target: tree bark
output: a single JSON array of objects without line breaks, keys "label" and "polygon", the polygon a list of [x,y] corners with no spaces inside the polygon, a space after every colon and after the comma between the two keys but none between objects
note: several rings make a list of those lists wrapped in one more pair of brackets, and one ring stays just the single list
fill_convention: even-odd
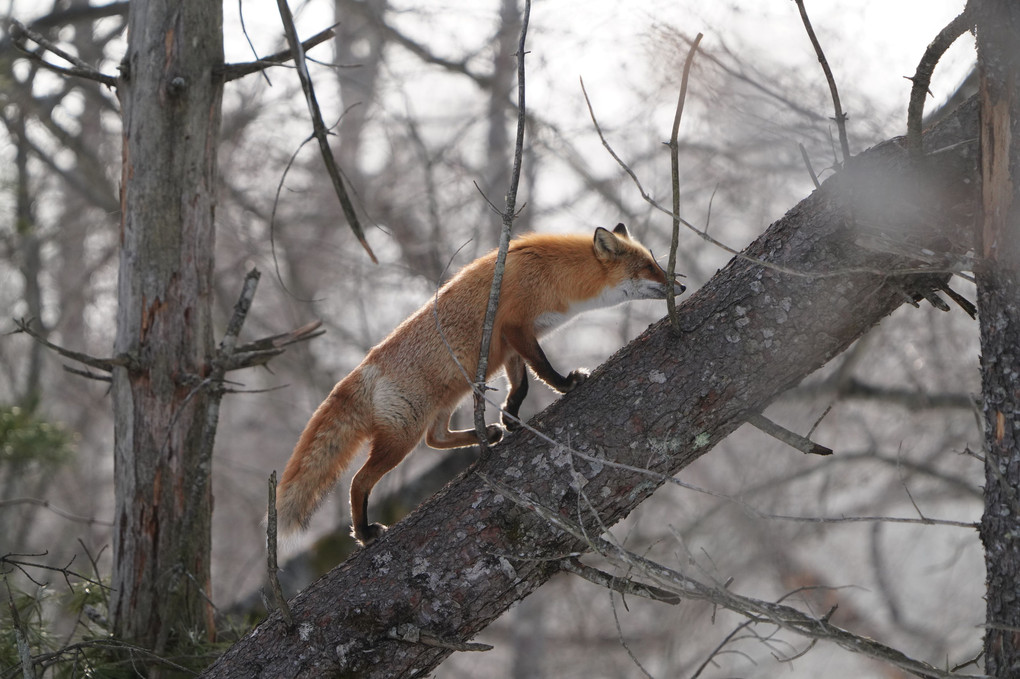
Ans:
[{"label": "tree bark", "polygon": [[863,154],[775,223],[745,253],[783,269],[738,257],[680,307],[684,330],[678,337],[660,321],[598,369],[588,381],[532,420],[531,425],[561,443],[552,445],[527,430],[508,437],[483,460],[392,528],[386,535],[307,588],[290,602],[295,624],[291,630],[276,613],[224,654],[203,677],[377,677],[424,676],[452,652],[455,643],[471,638],[516,601],[528,595],[560,569],[559,558],[588,548],[490,489],[481,473],[584,525],[595,536],[626,515],[663,482],[709,450],[745,420],[838,353],[909,298],[928,294],[946,281],[947,274],[899,275],[928,263],[942,269],[970,246],[970,219],[977,207],[977,109],[972,102],[925,136],[930,160],[912,166],[900,141],[892,140]]},{"label": "tree bark", "polygon": [[215,397],[206,377],[213,348],[211,317],[216,155],[221,109],[221,84],[212,72],[223,64],[222,5],[218,0],[132,0],[129,10],[129,40],[118,90],[123,109],[122,215],[115,350],[123,365],[114,369],[112,387],[115,422],[115,492],[114,567],[111,597],[111,616],[116,637],[164,653],[191,639],[209,639],[213,631],[210,589],[211,452],[216,423]]},{"label": "tree bark", "polygon": [[1016,42],[1020,31],[1020,5],[1002,0],[984,0],[978,4],[977,33],[980,85],[983,220],[978,224],[976,281],[980,323],[982,391],[985,426],[985,505],[980,534],[985,548],[986,576],[986,626],[984,653],[986,674],[1003,679],[1020,679],[1020,177],[1015,174],[1020,166],[1020,51]]}]

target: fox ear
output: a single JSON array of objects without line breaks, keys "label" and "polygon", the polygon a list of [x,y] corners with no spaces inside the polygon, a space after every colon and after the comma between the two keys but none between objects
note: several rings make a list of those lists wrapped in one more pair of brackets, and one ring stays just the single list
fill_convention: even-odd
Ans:
[{"label": "fox ear", "polygon": [[602,227],[597,227],[594,233],[593,245],[596,256],[600,259],[609,259],[620,255],[624,250],[623,244],[617,236],[613,233]]},{"label": "fox ear", "polygon": [[625,238],[630,238],[630,235],[626,226],[622,223],[618,223],[612,232]]}]

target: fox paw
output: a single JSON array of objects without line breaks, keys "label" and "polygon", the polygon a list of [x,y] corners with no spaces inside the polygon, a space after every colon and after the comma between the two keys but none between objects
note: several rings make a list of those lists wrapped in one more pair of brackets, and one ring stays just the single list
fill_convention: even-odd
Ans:
[{"label": "fox paw", "polygon": [[569,392],[587,380],[589,376],[589,371],[586,369],[580,368],[572,371],[568,374],[565,392]]},{"label": "fox paw", "polygon": [[519,419],[513,418],[504,413],[501,418],[501,421],[504,429],[508,432],[512,432],[521,428],[522,424]]},{"label": "fox paw", "polygon": [[504,428],[497,424],[491,424],[486,426],[486,439],[489,444],[494,444],[500,441],[504,434]]},{"label": "fox paw", "polygon": [[372,523],[362,529],[354,528],[351,533],[352,537],[363,547],[367,546],[383,535],[387,530],[387,526],[377,523]]}]

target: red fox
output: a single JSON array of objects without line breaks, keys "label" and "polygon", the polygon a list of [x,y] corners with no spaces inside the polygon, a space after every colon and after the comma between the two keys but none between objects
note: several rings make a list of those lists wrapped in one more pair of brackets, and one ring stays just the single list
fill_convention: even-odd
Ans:
[{"label": "red fox", "polygon": [[[382,476],[399,464],[423,437],[433,449],[453,449],[478,443],[474,429],[450,431],[450,416],[471,387],[454,358],[473,380],[476,370],[484,316],[497,255],[493,251],[465,267],[439,290],[437,297],[423,306],[370,351],[360,365],[339,382],[311,417],[286,466],[278,492],[277,509],[282,533],[304,525],[366,440],[371,446],[367,460],[353,479],[350,494],[353,537],[364,546],[381,535],[386,527],[366,520],[369,493]],[[526,365],[557,392],[568,392],[586,380],[588,372],[577,368],[564,377],[551,366],[537,339],[582,311],[611,306],[627,300],[666,298],[667,275],[646,248],[632,238],[621,223],[612,232],[599,226],[592,236],[527,234],[510,242],[488,361],[488,377],[504,368],[510,385],[501,416],[503,427],[491,423],[485,431],[489,443],[500,441],[505,430],[519,427],[518,412],[528,390]],[[674,280],[675,292],[682,293],[686,288]]]}]

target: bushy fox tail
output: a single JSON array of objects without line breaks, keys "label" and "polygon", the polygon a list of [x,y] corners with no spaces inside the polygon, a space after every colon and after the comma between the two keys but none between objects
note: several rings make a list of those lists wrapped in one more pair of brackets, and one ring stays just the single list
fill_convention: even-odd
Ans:
[{"label": "bushy fox tail", "polygon": [[316,410],[302,434],[285,468],[277,493],[277,513],[279,530],[282,535],[306,527],[311,515],[349,465],[370,432],[366,426],[370,421],[370,414],[363,412],[365,402],[360,376],[356,371],[337,384],[329,395]]}]

